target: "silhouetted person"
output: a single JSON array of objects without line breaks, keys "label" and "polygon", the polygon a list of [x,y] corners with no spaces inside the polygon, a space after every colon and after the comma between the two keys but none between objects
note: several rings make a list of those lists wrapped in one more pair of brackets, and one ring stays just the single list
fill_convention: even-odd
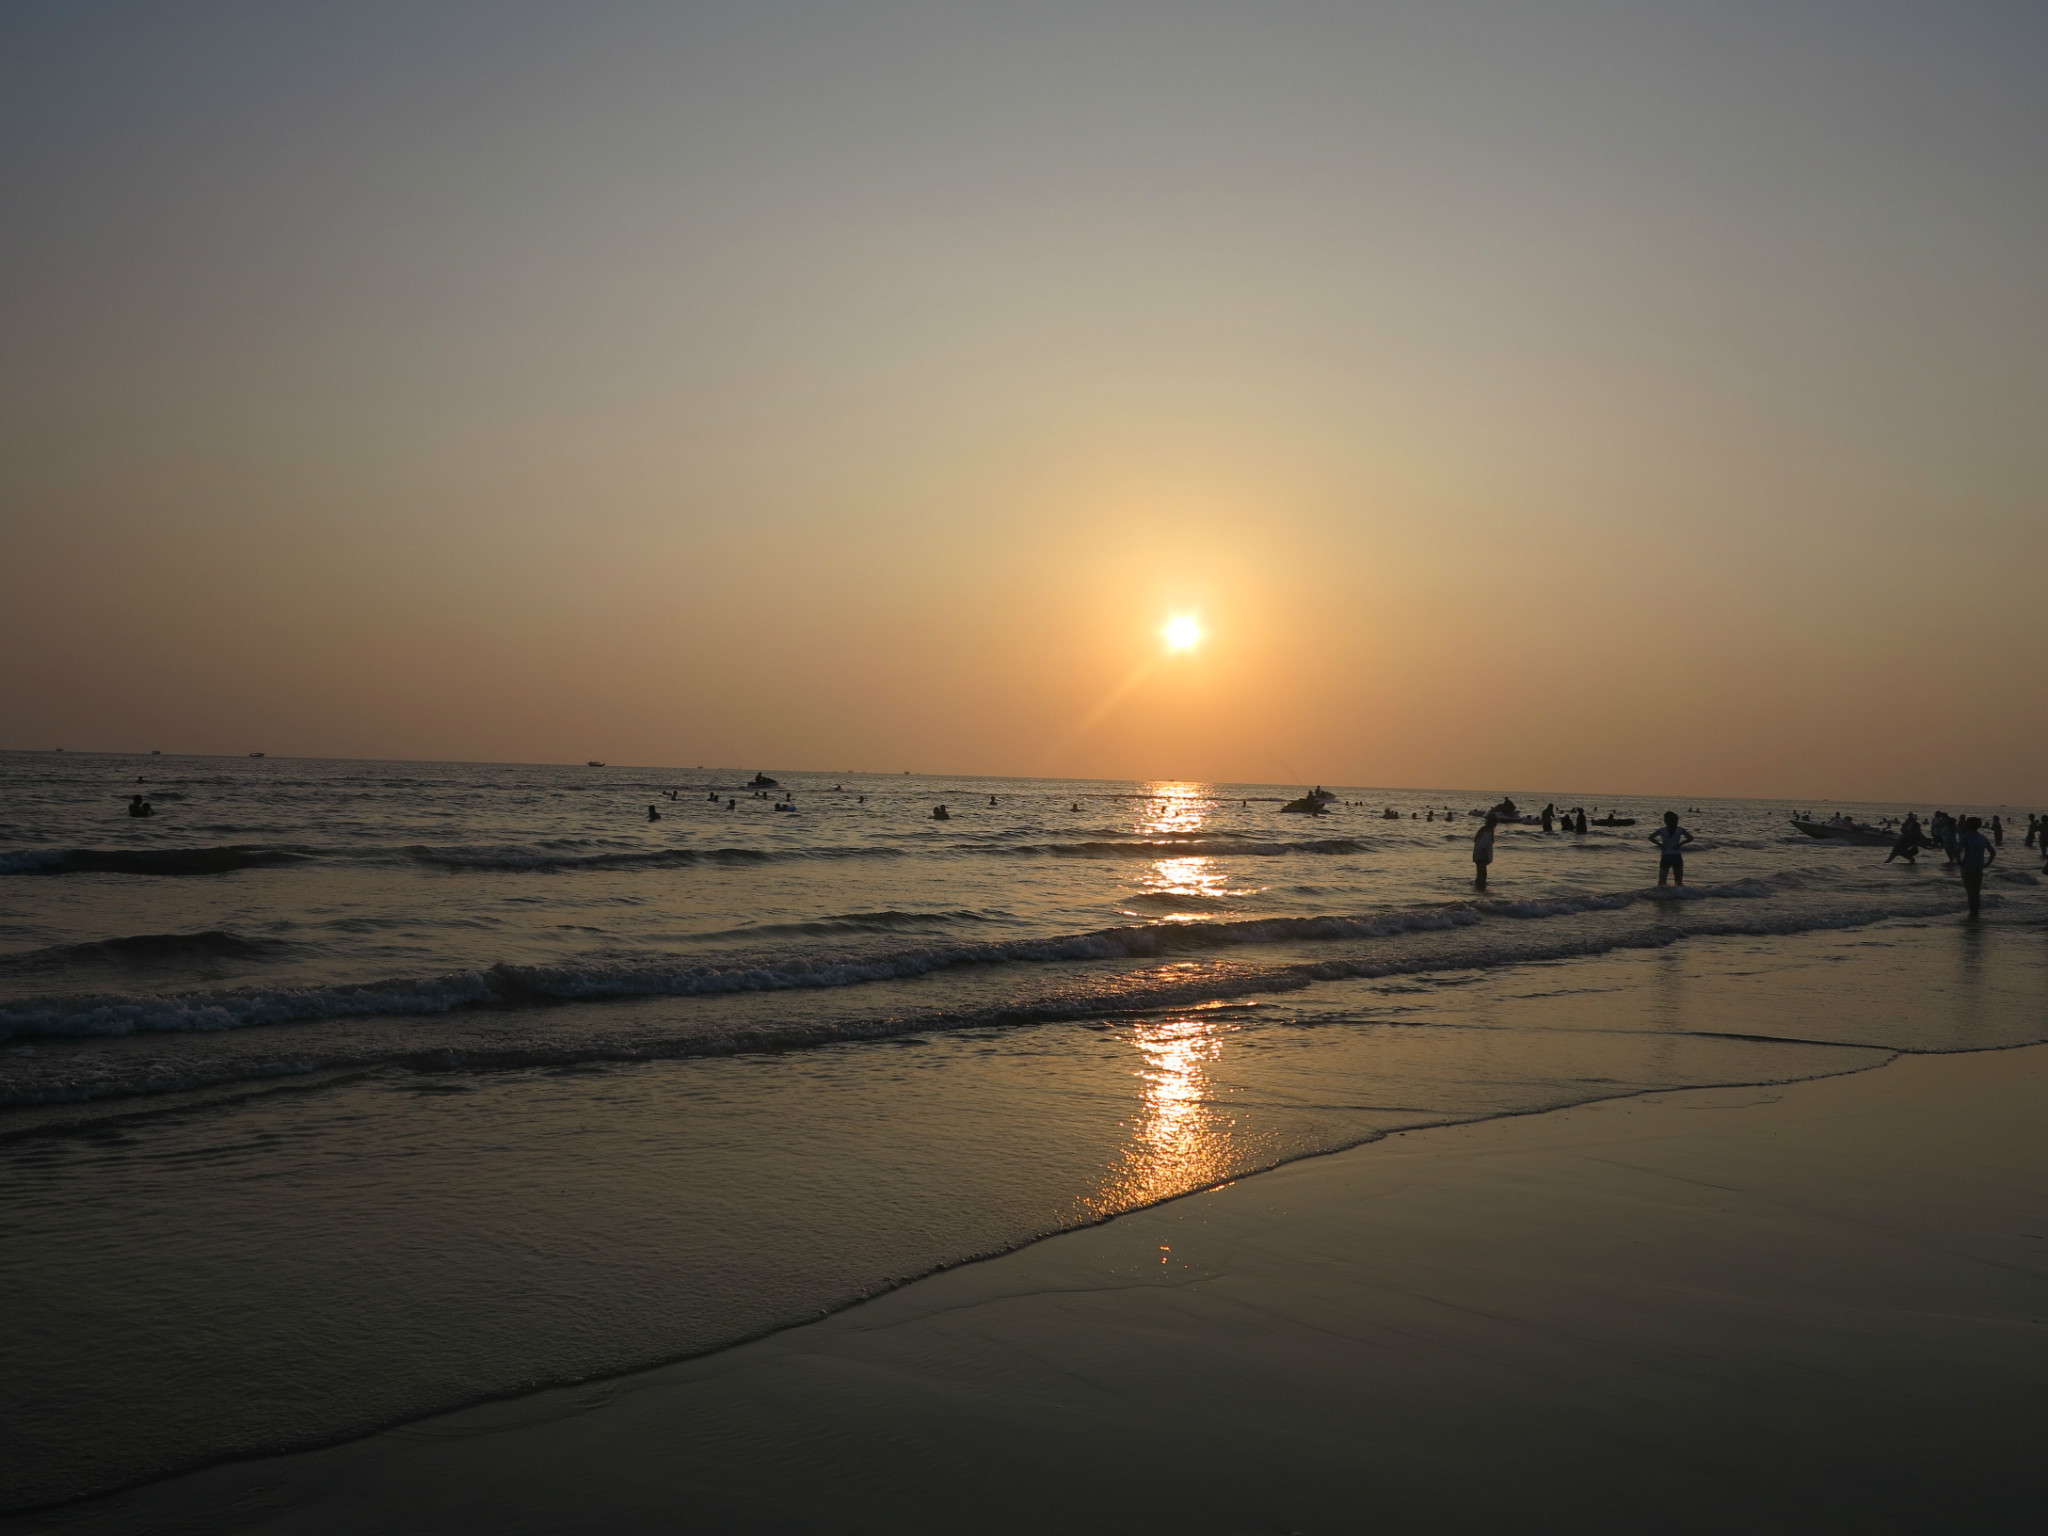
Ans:
[{"label": "silhouetted person", "polygon": [[1915,813],[1909,812],[1899,835],[1887,857],[1887,863],[1902,857],[1910,864],[1915,862],[1924,840],[1923,831]]},{"label": "silhouetted person", "polygon": [[1663,818],[1664,826],[1650,835],[1648,839],[1660,847],[1660,861],[1657,885],[1665,886],[1668,875],[1676,886],[1684,886],[1683,847],[1695,839],[1692,834],[1681,826],[1677,812],[1666,811]]},{"label": "silhouetted person", "polygon": [[1586,835],[1588,826],[1585,810],[1582,806],[1575,811],[1573,831],[1578,835]]},{"label": "silhouetted person", "polygon": [[1964,819],[1957,843],[1957,856],[1961,865],[1961,876],[1968,900],[1968,917],[1974,921],[1980,914],[1981,890],[1985,869],[1997,858],[1997,850],[1991,839],[1984,835],[1980,818],[1971,817]]},{"label": "silhouetted person", "polygon": [[2039,824],[2038,819],[2033,813],[2029,813],[2025,846],[2034,848]]},{"label": "silhouetted person", "polygon": [[647,807],[647,820],[651,822],[659,821],[662,817],[654,805],[650,804]]},{"label": "silhouetted person", "polygon": [[932,819],[941,821],[950,820],[950,815],[947,808],[943,803],[933,808]]},{"label": "silhouetted person", "polygon": [[132,796],[126,812],[131,817],[149,817],[154,815],[153,807],[139,794]]},{"label": "silhouetted person", "polygon": [[995,806],[997,802],[996,796],[990,795],[988,803],[991,806]]},{"label": "silhouetted person", "polygon": [[1482,890],[1486,887],[1489,867],[1494,855],[1495,837],[1497,818],[1490,810],[1485,816],[1481,827],[1473,835],[1473,859],[1475,866],[1475,886]]},{"label": "silhouetted person", "polygon": [[1551,834],[1554,830],[1553,824],[1556,813],[1555,803],[1547,803],[1541,814],[1541,828],[1544,834]]},{"label": "silhouetted person", "polygon": [[736,798],[728,798],[726,807],[728,811],[732,811],[736,809]]},{"label": "silhouetted person", "polygon": [[714,789],[714,791],[709,792],[708,798],[711,803],[717,803],[719,797]]},{"label": "silhouetted person", "polygon": [[1995,813],[1990,822],[1990,833],[1994,846],[2002,847],[2003,841],[2003,830],[2001,818]]}]

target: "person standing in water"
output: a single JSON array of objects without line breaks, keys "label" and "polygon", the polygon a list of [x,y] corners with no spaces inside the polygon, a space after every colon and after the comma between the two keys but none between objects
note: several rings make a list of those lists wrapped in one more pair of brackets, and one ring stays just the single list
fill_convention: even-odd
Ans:
[{"label": "person standing in water", "polygon": [[1657,885],[1662,888],[1669,876],[1675,886],[1684,886],[1683,847],[1695,839],[1692,834],[1681,826],[1677,812],[1666,811],[1663,818],[1664,826],[1649,835],[1648,839],[1660,847],[1660,861]]},{"label": "person standing in water", "polygon": [[1969,919],[1974,920],[1980,916],[1981,890],[1985,869],[1997,858],[1997,850],[1991,839],[1983,832],[1981,819],[1969,816],[1961,823],[1961,833],[1957,840],[1957,856],[1961,866],[1961,876],[1967,897]]},{"label": "person standing in water", "polygon": [[1493,812],[1487,812],[1481,827],[1473,835],[1473,859],[1475,866],[1475,886],[1482,890],[1486,888],[1489,867],[1494,855],[1495,838],[1497,819]]}]

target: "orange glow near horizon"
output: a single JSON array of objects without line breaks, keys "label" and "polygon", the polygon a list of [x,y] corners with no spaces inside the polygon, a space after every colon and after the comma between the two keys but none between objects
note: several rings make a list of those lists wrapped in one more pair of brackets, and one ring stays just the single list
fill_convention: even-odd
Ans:
[{"label": "orange glow near horizon", "polygon": [[[1559,25],[1560,5],[1299,5],[1269,26],[1169,5],[920,8],[660,6],[521,7],[488,47],[385,6],[341,38],[304,6],[245,7],[232,90],[209,30],[161,26],[151,8],[44,7],[7,35],[34,86],[0,96],[21,159],[0,254],[0,649],[0,748],[689,767],[1332,784],[1575,799],[1625,793],[2041,806],[2048,716],[2016,680],[2048,647],[2037,403],[2048,391],[2041,8],[1861,7],[1853,58],[1815,8],[1672,3],[1715,47],[1651,47],[1634,28]],[[1898,700],[1925,696],[1968,730],[1898,730]],[[1902,118],[1894,79],[1922,81],[1942,107]],[[1900,604],[1901,572],[1956,571]]]}]

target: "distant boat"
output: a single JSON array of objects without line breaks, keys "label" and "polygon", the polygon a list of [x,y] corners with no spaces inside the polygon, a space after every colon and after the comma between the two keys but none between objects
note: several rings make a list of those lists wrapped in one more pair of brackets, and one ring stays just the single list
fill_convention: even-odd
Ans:
[{"label": "distant boat", "polygon": [[777,780],[757,771],[757,773],[747,786],[751,788],[776,788],[781,787]]},{"label": "distant boat", "polygon": [[1852,820],[1822,822],[1794,817],[1791,824],[1810,837],[1865,846],[1893,846],[1903,833],[1897,829],[1885,829],[1856,823]]},{"label": "distant boat", "polygon": [[595,767],[602,767],[607,765],[602,760],[589,760],[586,766]]},{"label": "distant boat", "polygon": [[260,751],[249,752],[248,756],[253,759],[265,758],[266,754]]}]

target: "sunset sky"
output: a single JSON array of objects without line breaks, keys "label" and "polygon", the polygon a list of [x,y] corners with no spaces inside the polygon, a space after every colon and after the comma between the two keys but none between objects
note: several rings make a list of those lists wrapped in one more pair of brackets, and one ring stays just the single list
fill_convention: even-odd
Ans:
[{"label": "sunset sky", "polygon": [[[468,4],[13,0],[0,17],[0,746],[1152,777],[1992,802],[2048,802],[2048,6],[2012,0],[1356,0]],[[1162,626],[1194,615],[1202,643],[1170,654]]]}]

